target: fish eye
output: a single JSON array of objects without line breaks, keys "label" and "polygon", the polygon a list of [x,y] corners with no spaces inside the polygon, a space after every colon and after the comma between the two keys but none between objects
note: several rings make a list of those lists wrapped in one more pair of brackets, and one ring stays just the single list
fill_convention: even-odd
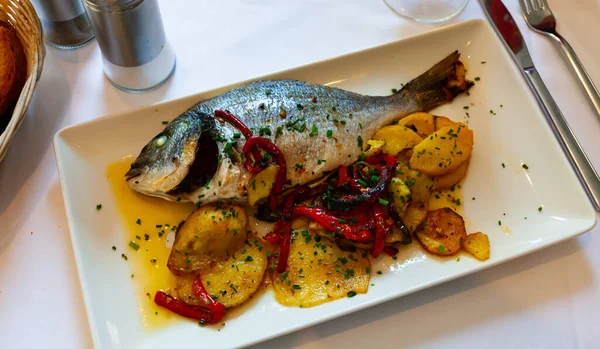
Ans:
[{"label": "fish eye", "polygon": [[166,142],[168,138],[167,135],[161,135],[160,137],[156,138],[155,143],[156,146],[158,147],[162,147]]}]

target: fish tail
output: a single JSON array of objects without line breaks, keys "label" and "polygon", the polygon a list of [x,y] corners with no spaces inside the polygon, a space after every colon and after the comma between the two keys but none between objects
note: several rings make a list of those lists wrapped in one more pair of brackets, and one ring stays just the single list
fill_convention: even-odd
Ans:
[{"label": "fish tail", "polygon": [[474,83],[465,79],[465,69],[463,64],[459,59],[460,53],[456,51],[451,54],[436,64],[427,71],[411,81],[393,96],[401,97],[404,101],[405,97],[415,102],[417,107],[421,111],[427,111],[440,105],[451,101],[459,94],[468,90]]}]

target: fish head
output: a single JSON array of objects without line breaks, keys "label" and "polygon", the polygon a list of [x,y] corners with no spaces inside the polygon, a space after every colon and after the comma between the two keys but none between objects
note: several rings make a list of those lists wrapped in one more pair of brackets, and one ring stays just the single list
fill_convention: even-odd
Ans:
[{"label": "fish head", "polygon": [[218,164],[218,145],[211,135],[211,131],[214,126],[214,119],[207,115],[194,114],[189,117],[181,117],[176,119],[145,145],[125,176],[128,183],[131,188],[141,193],[171,200],[180,200],[180,193],[189,191],[198,186],[202,186],[212,178],[216,172]]}]

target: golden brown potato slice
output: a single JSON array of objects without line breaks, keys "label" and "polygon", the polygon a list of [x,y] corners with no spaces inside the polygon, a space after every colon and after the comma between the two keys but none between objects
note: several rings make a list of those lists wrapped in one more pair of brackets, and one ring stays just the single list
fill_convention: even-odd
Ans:
[{"label": "golden brown potato slice", "polygon": [[411,200],[411,194],[410,190],[402,180],[402,179],[397,177],[393,177],[390,186],[389,190],[392,195],[393,199],[394,205],[399,214],[405,211],[406,208]]},{"label": "golden brown potato slice", "polygon": [[442,128],[431,135],[415,146],[410,162],[410,167],[413,169],[431,176],[437,176],[452,172],[458,168],[463,162],[467,160],[471,153],[473,145],[473,132],[465,124],[459,123],[455,126],[447,126]]},{"label": "golden brown potato slice", "polygon": [[382,128],[376,132],[372,139],[377,140],[385,140],[385,144],[382,149],[383,153],[395,156],[401,151],[407,148],[411,148],[423,140],[420,136],[412,130],[406,127],[399,125],[390,125]]},{"label": "golden brown potato slice", "polygon": [[417,133],[420,137],[426,137],[431,134],[435,131],[435,126],[434,119],[433,115],[426,113],[421,112],[417,112],[409,115],[399,121],[398,124],[406,127],[411,129]]},{"label": "golden brown potato slice", "polygon": [[[227,308],[234,307],[243,303],[249,299],[254,294],[261,284],[268,264],[266,249],[262,244],[262,240],[249,232],[246,243],[240,250],[235,251],[228,260],[217,263],[210,267],[203,270],[200,274],[201,279],[207,291],[214,299],[219,301]],[[197,277],[196,273],[181,274],[177,279],[177,290],[180,299],[188,304],[199,305],[201,301],[194,297],[192,291],[192,284]]]},{"label": "golden brown potato slice", "polygon": [[409,148],[402,151],[396,156],[398,161],[401,162],[409,163],[411,157],[413,153],[413,149],[411,148]]},{"label": "golden brown potato slice", "polygon": [[251,180],[247,190],[248,196],[248,202],[250,206],[254,206],[256,202],[269,196],[270,192],[274,185],[276,179],[279,166],[275,165],[271,165],[266,168],[260,172]]},{"label": "golden brown potato slice", "polygon": [[248,220],[245,210],[239,206],[219,204],[208,204],[200,207],[190,214],[182,226],[178,229],[173,247],[167,265],[169,269],[175,273],[197,271],[210,266],[217,262],[227,260],[233,252],[241,249],[246,239]]},{"label": "golden brown potato slice", "polygon": [[370,146],[365,154],[368,157],[373,156],[379,154],[382,150],[386,143],[385,140],[370,140],[366,143]]},{"label": "golden brown potato slice", "polygon": [[465,250],[471,254],[479,260],[483,261],[489,259],[490,255],[490,244],[489,239],[487,235],[481,232],[476,232],[468,235],[465,241],[463,246]]},{"label": "golden brown potato slice", "polygon": [[370,262],[366,254],[359,252],[344,252],[335,244],[323,237],[318,236],[312,231],[304,230],[297,233],[292,242],[286,272],[277,274],[274,263],[277,259],[272,260],[269,272],[272,282],[276,299],[281,305],[292,306],[311,307],[340,298],[367,292],[370,276]]},{"label": "golden brown potato slice", "polygon": [[428,202],[411,202],[409,204],[404,212],[400,214],[402,221],[411,233],[415,231],[418,227],[425,219],[427,215],[428,211]]},{"label": "golden brown potato slice", "polygon": [[426,250],[434,254],[443,256],[456,254],[460,249],[467,237],[463,220],[461,216],[449,208],[443,208],[437,210],[428,212],[425,223],[420,226],[416,233],[418,239]]},{"label": "golden brown potato slice", "polygon": [[402,180],[405,185],[409,188],[412,197],[412,201],[417,202],[427,202],[431,194],[434,184],[433,179],[427,175],[411,169],[406,163],[398,163],[396,170],[396,177]]},{"label": "golden brown potato slice", "polygon": [[466,160],[455,170],[451,172],[444,175],[434,177],[434,190],[438,190],[449,189],[453,186],[459,183],[463,178],[466,175],[468,166],[469,160]]},{"label": "golden brown potato slice", "polygon": [[455,126],[457,123],[446,117],[442,116],[436,116],[434,117],[435,127],[435,131],[437,131],[444,127],[449,126]]}]

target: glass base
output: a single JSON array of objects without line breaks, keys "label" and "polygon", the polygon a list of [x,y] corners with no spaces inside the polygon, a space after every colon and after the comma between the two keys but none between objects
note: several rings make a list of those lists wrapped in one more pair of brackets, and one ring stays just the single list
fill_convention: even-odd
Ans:
[{"label": "glass base", "polygon": [[138,94],[150,91],[158,88],[165,84],[170,78],[173,74],[175,70],[176,66],[176,59],[175,57],[175,62],[172,69],[165,79],[160,82],[157,84],[148,88],[142,89],[133,89],[125,87],[119,85],[113,81],[105,74],[106,77],[109,82],[115,87],[125,92],[136,94]]},{"label": "glass base", "polygon": [[456,16],[463,11],[468,3],[468,0],[383,0],[392,10],[398,14],[416,21],[428,23],[434,23],[446,21]]}]

